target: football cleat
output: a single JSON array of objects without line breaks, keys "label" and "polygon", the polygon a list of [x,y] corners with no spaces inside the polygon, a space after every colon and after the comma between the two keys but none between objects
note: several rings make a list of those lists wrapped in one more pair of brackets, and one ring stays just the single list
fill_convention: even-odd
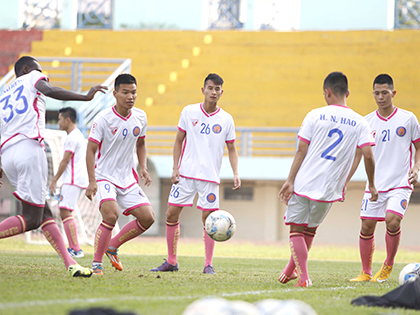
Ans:
[{"label": "football cleat", "polygon": [[102,265],[92,265],[93,274],[98,276],[102,276],[103,274],[103,269]]},{"label": "football cleat", "polygon": [[122,271],[123,267],[122,263],[119,261],[118,254],[118,249],[112,250],[108,248],[106,252],[105,253],[108,258],[109,258],[112,265],[114,267],[118,270]]},{"label": "football cleat", "polygon": [[179,269],[178,263],[175,265],[173,265],[169,263],[165,260],[165,262],[163,264],[156,268],[151,269],[152,272],[169,272],[178,271]]},{"label": "football cleat", "polygon": [[215,270],[214,269],[211,265],[208,265],[207,267],[206,265],[203,271],[204,274],[216,274]]},{"label": "football cleat", "polygon": [[69,274],[70,272],[71,277],[91,277],[93,273],[92,269],[83,267],[77,264],[73,265],[70,265],[68,268]]},{"label": "football cleat", "polygon": [[371,281],[372,277],[371,275],[366,273],[363,271],[361,271],[361,272],[357,277],[350,279],[350,281],[355,282]]},{"label": "football cleat", "polygon": [[78,251],[76,251],[72,248],[68,248],[68,251],[71,256],[71,257],[78,258],[83,258],[84,256],[83,250],[81,249]]},{"label": "football cleat", "polygon": [[384,282],[387,280],[391,273],[393,268],[392,266],[389,266],[385,263],[384,263],[380,270],[379,270],[371,280],[371,282],[380,282],[378,283]]},{"label": "football cleat", "polygon": [[282,271],[278,279],[281,283],[285,284],[290,281],[296,279],[298,276],[297,268],[296,270],[295,268],[291,276],[286,276]]},{"label": "football cleat", "polygon": [[298,281],[294,286],[295,287],[305,287],[307,288],[312,286],[312,281],[309,279],[303,282]]}]

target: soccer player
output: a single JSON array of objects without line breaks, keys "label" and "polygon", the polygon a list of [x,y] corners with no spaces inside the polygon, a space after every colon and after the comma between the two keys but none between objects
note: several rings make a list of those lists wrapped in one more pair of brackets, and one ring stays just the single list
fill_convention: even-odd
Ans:
[{"label": "soccer player", "polygon": [[[147,197],[138,184],[139,178],[135,169],[134,152],[136,152],[140,170],[140,176],[144,181],[146,186],[150,186],[151,178],[148,172],[145,137],[147,126],[147,118],[144,111],[134,106],[137,96],[137,85],[136,80],[131,74],[120,74],[115,81],[113,94],[116,100],[116,105],[100,112],[94,120],[88,141],[86,160],[89,182],[85,195],[90,199],[97,193],[101,212],[103,220],[99,226],[95,235],[94,256],[92,267],[95,275],[103,275],[103,269],[102,262],[105,251],[115,269],[123,270],[122,264],[119,260],[117,253],[120,246],[126,242],[142,234],[153,224],[155,219],[153,210]],[[119,216],[119,207],[124,215],[133,215],[136,219],[127,223],[115,237],[111,239],[113,229]]]},{"label": "soccer player", "polygon": [[363,153],[367,176],[369,181],[368,187],[370,194],[365,196],[374,202],[377,198],[378,194],[374,184],[374,172],[375,164],[371,147],[374,143],[368,123],[363,117],[346,106],[346,99],[349,95],[347,78],[342,72],[331,72],[324,81],[323,88],[324,97],[328,106],[315,109],[308,113],[303,122],[298,135],[299,140],[298,147],[289,175],[279,193],[279,197],[287,206],[285,216],[285,223],[290,226],[290,234],[289,241],[291,252],[291,257],[289,262],[281,273],[279,279],[280,283],[286,283],[291,280],[299,277],[296,287],[310,287],[312,283],[309,277],[307,265],[308,253],[311,246],[317,229],[327,214],[333,202],[344,200],[345,186],[355,170],[353,166],[356,149]]},{"label": "soccer player", "polygon": [[[378,109],[366,116],[372,130],[376,144],[373,150],[376,163],[375,181],[379,192],[378,202],[371,202],[367,196],[366,191],[363,198],[360,216],[361,220],[361,228],[359,242],[359,247],[362,265],[362,273],[350,281],[362,281],[383,282],[387,280],[392,270],[401,237],[400,224],[408,206],[413,187],[417,183],[420,164],[420,127],[417,119],[414,114],[393,105],[393,99],[396,94],[392,78],[386,74],[380,74],[373,80],[373,93]],[[380,270],[372,277],[372,257],[375,249],[374,240],[374,232],[378,221],[385,221],[386,227],[385,239],[387,256]],[[413,164],[413,144],[415,148],[414,165]]]},{"label": "soccer player", "polygon": [[64,143],[64,148],[63,158],[60,163],[57,172],[53,178],[52,182],[49,187],[51,194],[54,194],[58,179],[63,175],[62,186],[60,192],[60,199],[59,203],[60,213],[64,228],[69,244],[68,250],[71,256],[77,258],[85,257],[83,251],[80,247],[78,240],[76,224],[72,214],[83,190],[87,188],[88,180],[86,165],[86,140],[82,133],[77,127],[77,114],[75,109],[70,107],[60,108],[58,122],[60,129],[66,131],[68,135]]},{"label": "soccer player", "polygon": [[[168,259],[160,266],[150,271],[178,271],[177,252],[178,241],[180,233],[179,216],[185,206],[192,207],[195,194],[199,195],[197,208],[202,210],[202,220],[203,224],[210,213],[219,209],[219,194],[220,172],[224,149],[226,143],[233,175],[234,190],[240,189],[241,183],[238,173],[238,156],[235,145],[235,128],[232,116],[218,106],[218,102],[223,93],[223,80],[219,75],[212,73],[205,78],[204,85],[201,89],[205,102],[186,106],[181,113],[173,153],[173,171],[171,179],[173,183],[169,197],[166,215],[166,234],[168,253]],[[203,274],[215,274],[212,262],[215,241],[210,238],[204,229],[205,261]]]},{"label": "soccer player", "polygon": [[47,159],[44,151],[43,136],[45,125],[45,96],[60,100],[90,101],[97,92],[103,92],[107,88],[103,86],[95,86],[85,95],[52,86],[49,82],[40,65],[35,59],[29,56],[24,56],[17,61],[14,67],[16,76],[16,80],[8,87],[4,91],[0,98],[1,157],[3,170],[11,183],[16,189],[14,194],[22,203],[22,215],[10,217],[0,223],[0,238],[10,237],[41,227],[45,236],[62,259],[71,276],[76,277],[89,277],[93,274],[91,269],[82,267],[70,256],[58,227],[54,221],[50,210],[45,200],[47,185]]}]

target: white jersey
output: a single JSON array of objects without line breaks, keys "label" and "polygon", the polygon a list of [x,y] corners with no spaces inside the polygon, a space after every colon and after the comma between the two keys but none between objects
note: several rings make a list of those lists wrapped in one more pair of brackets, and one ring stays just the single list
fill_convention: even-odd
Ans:
[{"label": "white jersey", "polygon": [[147,124],[147,118],[145,112],[138,108],[132,108],[131,113],[126,117],[119,115],[113,106],[102,111],[95,117],[88,140],[96,142],[99,146],[96,156],[96,169],[95,173],[97,181],[109,181],[118,188],[125,189],[137,183],[138,183],[138,175],[135,169],[134,155],[136,146],[136,142],[139,137],[144,138],[146,134]]},{"label": "white jersey", "polygon": [[1,150],[23,139],[36,139],[42,143],[45,126],[45,96],[37,90],[35,86],[38,81],[44,79],[48,81],[47,77],[39,71],[34,70],[27,74],[18,77],[11,85],[6,88],[0,97],[0,114]]},{"label": "white jersey", "polygon": [[411,112],[399,108],[395,108],[394,112],[387,118],[380,116],[379,112],[375,111],[365,116],[370,125],[376,144],[373,150],[375,161],[375,185],[379,193],[387,192],[394,189],[408,188],[413,189],[408,179],[413,159],[413,148],[412,143],[420,142],[420,128],[419,123],[415,115]]},{"label": "white jersey", "polygon": [[232,116],[220,108],[215,112],[210,114],[206,113],[201,103],[184,107],[179,120],[178,129],[186,133],[184,141],[183,150],[179,165],[180,176],[192,179],[212,182],[220,184],[220,172],[224,151],[225,143],[230,142],[234,142],[236,137],[234,122]]},{"label": "white jersey", "polygon": [[339,105],[331,105],[315,109],[308,113],[304,120],[298,135],[299,139],[309,144],[307,153],[297,174],[294,185],[294,192],[298,195],[313,200],[323,202],[335,202],[343,199],[343,192],[346,180],[352,165],[357,147],[362,147],[368,145],[374,145],[374,140],[371,134],[368,122],[361,116],[348,107]]},{"label": "white jersey", "polygon": [[63,185],[73,185],[85,189],[88,184],[88,178],[86,164],[86,146],[87,148],[86,140],[81,131],[77,128],[76,128],[70,132],[66,138],[64,145],[63,152],[72,152],[72,157],[63,173],[62,179]]}]

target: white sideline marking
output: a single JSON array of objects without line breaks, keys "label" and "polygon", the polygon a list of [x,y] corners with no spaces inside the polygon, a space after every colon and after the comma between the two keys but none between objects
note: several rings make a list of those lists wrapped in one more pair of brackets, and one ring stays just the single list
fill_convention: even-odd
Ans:
[{"label": "white sideline marking", "polygon": [[[0,303],[0,309],[11,309],[28,307],[37,306],[42,306],[62,304],[73,304],[77,303],[90,304],[101,302],[117,301],[132,300],[168,300],[191,299],[197,299],[202,298],[207,296],[162,296],[158,297],[154,296],[121,296],[123,297],[111,298],[101,298],[71,299],[49,300],[40,300],[24,302],[4,303]],[[251,291],[228,293],[224,293],[214,296],[229,297],[241,296],[250,295],[258,295],[265,294],[286,292],[290,292],[298,290],[307,290],[304,288],[287,288],[289,289]],[[354,289],[357,287],[351,286],[344,286],[342,287],[336,287],[315,289],[317,291],[328,291],[343,290]],[[314,291],[314,289],[310,290]]]}]

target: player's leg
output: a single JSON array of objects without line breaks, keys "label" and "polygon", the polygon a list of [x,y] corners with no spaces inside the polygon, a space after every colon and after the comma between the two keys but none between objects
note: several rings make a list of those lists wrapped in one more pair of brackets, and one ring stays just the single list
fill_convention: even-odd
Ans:
[{"label": "player's leg", "polygon": [[204,228],[203,229],[203,237],[205,252],[205,260],[203,273],[208,274],[215,274],[215,272],[213,266],[213,258],[215,243],[215,241],[209,237],[205,230],[205,221],[212,211],[202,211],[202,220]]},{"label": "player's leg", "polygon": [[73,212],[77,204],[79,197],[82,192],[82,189],[76,186],[70,185],[63,185],[61,189],[60,204],[59,203],[60,211],[60,215],[64,228],[65,233],[69,244],[68,250],[72,257],[79,258],[85,257],[80,245],[78,239],[77,230],[77,226],[75,220],[73,216]]}]

